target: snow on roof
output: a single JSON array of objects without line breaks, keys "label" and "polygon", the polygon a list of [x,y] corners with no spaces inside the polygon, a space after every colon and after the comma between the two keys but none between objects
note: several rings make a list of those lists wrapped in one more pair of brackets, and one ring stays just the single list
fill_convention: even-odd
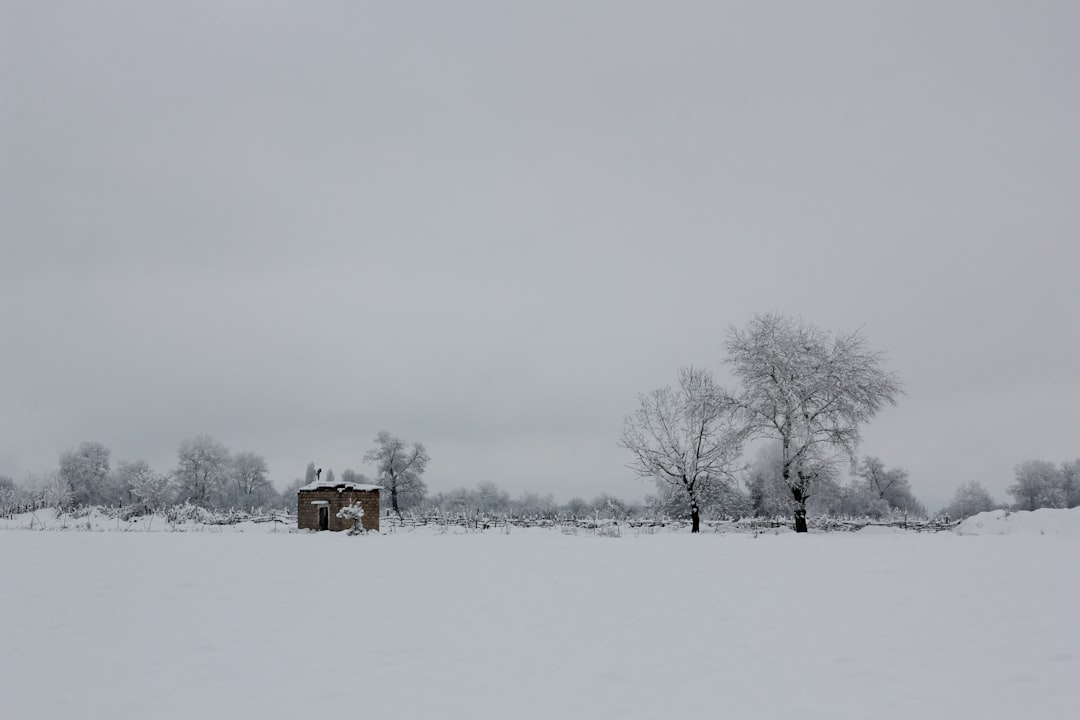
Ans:
[{"label": "snow on roof", "polygon": [[379,485],[355,483],[339,480],[316,480],[299,488],[300,491],[327,489],[337,489],[339,492],[345,490],[376,491],[383,489]]}]

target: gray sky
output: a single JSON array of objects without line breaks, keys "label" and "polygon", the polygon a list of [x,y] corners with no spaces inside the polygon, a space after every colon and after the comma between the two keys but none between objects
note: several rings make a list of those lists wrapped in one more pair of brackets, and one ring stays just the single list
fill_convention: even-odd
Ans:
[{"label": "gray sky", "polygon": [[863,330],[905,381],[908,395],[866,429],[864,451],[911,470],[914,491],[931,506],[946,502],[959,482],[979,479],[1001,499],[1020,460],[1080,458],[1080,80],[1080,4],[1073,2],[776,3],[672,2],[147,2],[6,0],[0,8],[0,472],[16,476],[56,465],[57,453],[87,439],[104,442],[117,460],[142,457],[167,470],[182,438],[207,432],[234,449],[264,453],[279,486],[302,474],[306,462],[364,471],[360,459],[380,428],[429,446],[432,492],[491,479],[509,490],[640,497],[652,487],[632,476],[615,442],[638,393],[672,382],[681,364],[722,368],[724,330],[766,310],[794,314],[827,329]]}]

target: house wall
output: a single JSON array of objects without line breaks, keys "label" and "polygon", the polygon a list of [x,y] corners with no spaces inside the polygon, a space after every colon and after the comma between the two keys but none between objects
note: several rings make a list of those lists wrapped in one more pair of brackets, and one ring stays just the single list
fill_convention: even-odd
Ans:
[{"label": "house wall", "polygon": [[324,488],[298,492],[298,529],[319,530],[319,520],[318,505],[313,505],[311,501],[327,501],[329,512],[329,531],[339,531],[351,529],[354,521],[336,517],[337,511],[355,501],[364,509],[362,523],[365,530],[379,531],[379,491]]}]

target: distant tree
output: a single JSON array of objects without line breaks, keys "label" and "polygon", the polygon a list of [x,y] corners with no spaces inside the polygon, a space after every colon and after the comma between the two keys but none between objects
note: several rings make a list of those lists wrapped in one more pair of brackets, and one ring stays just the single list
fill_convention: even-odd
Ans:
[{"label": "distant tree", "polygon": [[692,534],[700,531],[700,511],[706,497],[715,492],[719,486],[733,482],[735,466],[741,453],[742,437],[734,425],[728,407],[722,401],[722,393],[707,370],[685,367],[679,371],[679,388],[664,387],[639,396],[639,408],[634,414],[625,418],[623,432],[619,445],[632,453],[633,461],[627,466],[641,476],[676,489],[685,495],[690,511]]},{"label": "distant tree", "polygon": [[972,481],[960,485],[957,489],[952,500],[943,512],[951,519],[964,519],[979,513],[994,510],[999,507],[982,484],[977,481]]},{"label": "distant tree", "polygon": [[377,482],[383,487],[382,494],[389,496],[391,508],[396,515],[401,516],[401,511],[417,504],[425,498],[427,488],[421,477],[430,460],[428,453],[422,444],[416,443],[410,445],[382,430],[375,438],[376,447],[365,453],[363,461],[375,465]]},{"label": "distant tree", "polygon": [[1080,506],[1080,459],[1063,463],[1061,467],[1062,487],[1065,500],[1065,507],[1071,508]]},{"label": "distant tree", "polygon": [[861,332],[832,336],[803,321],[775,314],[757,315],[744,330],[730,327],[725,345],[728,353],[726,360],[743,387],[731,399],[749,436],[776,439],[781,445],[781,475],[793,498],[796,532],[807,532],[806,503],[818,481],[834,474],[836,462],[844,456],[853,464],[860,439],[860,426],[871,419],[887,404],[894,404],[902,390],[899,378],[883,369],[883,355],[868,350]]},{"label": "distant tree", "polygon": [[5,475],[0,475],[0,516],[6,516],[18,511],[25,501],[24,495],[21,489],[15,482],[13,478]]},{"label": "distant tree", "polygon": [[756,517],[775,517],[779,516],[790,517],[792,513],[792,503],[790,491],[782,476],[782,462],[781,447],[778,442],[770,442],[759,449],[746,471],[745,483],[749,500],[749,513]]},{"label": "distant tree", "polygon": [[328,483],[333,483],[335,480],[335,475],[332,469],[327,469],[324,474],[324,480]]},{"label": "distant tree", "polygon": [[1053,463],[1039,460],[1027,460],[1015,468],[1015,483],[1006,490],[1014,497],[1016,510],[1033,510],[1041,508],[1061,508],[1066,506],[1065,487],[1065,478],[1061,471]]},{"label": "distant tree", "polygon": [[298,509],[297,499],[299,488],[306,484],[302,478],[296,478],[287,485],[282,491],[278,497],[278,506],[282,509],[290,512],[294,512]]},{"label": "distant tree", "polygon": [[304,483],[306,485],[315,482],[317,479],[317,469],[314,462],[310,462],[305,470]]},{"label": "distant tree", "polygon": [[74,503],[72,490],[68,481],[56,469],[39,472],[28,472],[24,480],[23,487],[28,503],[32,509],[47,508],[53,508],[59,512],[71,509]]},{"label": "distant tree", "polygon": [[168,506],[175,498],[175,486],[171,477],[167,474],[155,472],[145,460],[120,461],[114,474],[117,486],[123,488],[130,502],[136,503],[149,512],[160,510]]},{"label": "distant tree", "polygon": [[60,453],[59,474],[71,489],[73,503],[78,506],[113,503],[119,500],[110,483],[110,465],[109,461],[110,451],[103,444],[95,442],[82,442],[78,448]]},{"label": "distant tree", "polygon": [[836,517],[880,518],[888,516],[891,510],[889,504],[875,493],[869,490],[864,482],[858,480],[849,484],[843,484],[834,478],[819,483],[813,497],[807,503],[808,513]]},{"label": "distant tree", "polygon": [[601,494],[593,499],[589,504],[591,512],[602,518],[609,518],[617,520],[622,520],[627,518],[631,514],[632,510],[628,503],[617,497],[607,494]]},{"label": "distant tree", "polygon": [[894,510],[908,515],[925,516],[925,509],[914,496],[911,489],[907,471],[901,468],[886,469],[884,464],[879,458],[866,456],[856,469],[856,476],[862,481],[867,492],[873,497],[886,503],[888,510]]},{"label": "distant tree", "polygon": [[513,512],[519,516],[528,517],[553,518],[557,513],[558,508],[553,495],[549,493],[544,495],[530,492],[523,492],[512,504]]},{"label": "distant tree", "polygon": [[562,509],[564,513],[574,516],[580,516],[585,515],[588,511],[588,505],[585,500],[579,497],[574,497],[569,500]]},{"label": "distant tree", "polygon": [[486,481],[478,483],[470,498],[472,507],[486,514],[500,514],[508,512],[512,506],[509,493],[499,488],[494,482]]},{"label": "distant tree", "polygon": [[228,469],[228,490],[225,494],[228,504],[244,508],[267,507],[275,499],[276,494],[268,475],[268,465],[263,456],[250,452],[242,452],[235,455],[230,459]]},{"label": "distant tree", "polygon": [[440,511],[452,513],[467,513],[478,509],[474,492],[464,488],[458,488],[439,493],[430,499],[431,507]]},{"label": "distant tree", "polygon": [[361,473],[358,473],[350,469],[347,469],[342,472],[341,481],[358,484],[372,484],[371,480],[365,475]]},{"label": "distant tree", "polygon": [[178,464],[173,474],[178,485],[179,493],[178,499],[204,507],[216,506],[221,497],[222,491],[228,479],[230,460],[229,450],[221,443],[208,435],[203,434],[183,441],[178,450]]}]

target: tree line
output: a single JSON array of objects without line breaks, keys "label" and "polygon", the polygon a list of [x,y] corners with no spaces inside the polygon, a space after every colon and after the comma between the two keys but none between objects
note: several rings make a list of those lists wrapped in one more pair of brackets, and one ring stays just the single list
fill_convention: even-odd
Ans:
[{"label": "tree line", "polygon": [[[858,456],[862,427],[904,392],[899,377],[885,369],[883,354],[870,350],[861,331],[831,334],[799,319],[777,314],[758,315],[744,328],[729,327],[722,360],[738,384],[731,389],[720,386],[707,368],[687,367],[678,371],[677,384],[639,395],[637,411],[626,417],[619,445],[631,453],[628,465],[638,476],[655,481],[656,493],[641,503],[628,503],[604,494],[588,502],[578,497],[559,505],[550,494],[525,493],[514,499],[491,482],[430,495],[423,477],[431,458],[423,445],[380,432],[362,460],[374,468],[373,479],[347,468],[341,473],[341,481],[380,485],[383,507],[399,516],[406,511],[556,516],[606,512],[614,516],[649,513],[690,520],[692,532],[699,532],[702,518],[791,517],[796,531],[806,532],[808,514],[854,517],[926,516],[925,508],[912,493],[907,471],[871,456]],[[294,509],[298,488],[313,482],[335,482],[335,472],[309,463],[305,473],[279,493],[271,483],[266,459],[254,452],[234,452],[207,434],[182,441],[173,470],[157,472],[144,460],[122,461],[111,468],[109,449],[92,441],[60,454],[58,469],[29,474],[21,484],[0,475],[0,513],[22,508],[124,505],[136,512],[152,512],[177,504],[189,503],[211,509]],[[1016,467],[1014,484],[1008,488],[1015,510],[1080,506],[1080,460],[1060,464],[1031,459]],[[977,481],[961,485],[943,514],[956,519],[1001,507]],[[751,463],[743,458],[747,445],[756,442],[760,448]]]},{"label": "tree line", "polygon": [[[334,469],[323,471],[310,462],[303,477],[295,479],[280,493],[270,480],[268,463],[263,456],[253,452],[232,452],[224,443],[204,433],[180,442],[175,468],[158,472],[145,459],[123,460],[112,466],[110,449],[100,442],[89,441],[59,454],[58,468],[28,473],[21,483],[0,474],[0,512],[5,514],[48,507],[64,510],[89,506],[127,507],[133,514],[157,512],[176,505],[189,504],[213,510],[295,510],[297,489],[316,480],[334,482]],[[409,445],[385,431],[377,435],[374,448],[365,453],[362,460],[375,466],[375,480],[347,468],[340,474],[341,481],[382,485],[386,503],[396,511],[427,494],[421,477],[429,458],[422,444]]]},{"label": "tree line", "polygon": [[950,503],[941,513],[955,519],[962,519],[978,513],[999,509],[1019,511],[1047,508],[1062,509],[1080,507],[1080,459],[1057,464],[1042,460],[1026,460],[1014,468],[1014,482],[1006,490],[1014,502],[1005,503],[997,502],[980,482],[974,481],[962,484],[956,491]]}]

